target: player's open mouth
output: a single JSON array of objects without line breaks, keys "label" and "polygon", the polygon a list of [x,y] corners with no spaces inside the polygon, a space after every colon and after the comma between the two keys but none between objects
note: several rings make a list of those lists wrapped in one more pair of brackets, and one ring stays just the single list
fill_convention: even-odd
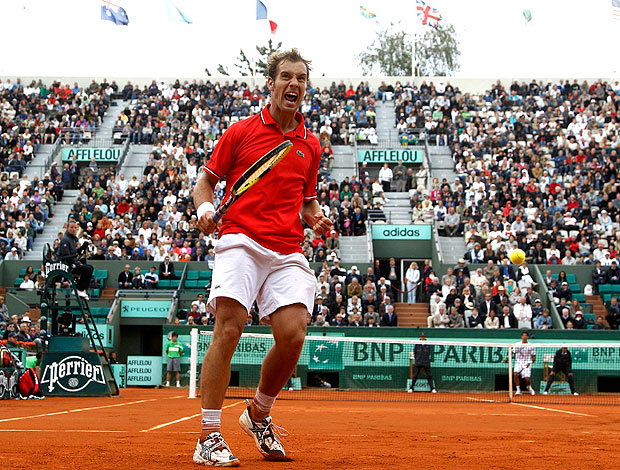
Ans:
[{"label": "player's open mouth", "polygon": [[297,101],[298,95],[293,93],[286,93],[284,96],[285,100],[290,102],[294,103]]}]

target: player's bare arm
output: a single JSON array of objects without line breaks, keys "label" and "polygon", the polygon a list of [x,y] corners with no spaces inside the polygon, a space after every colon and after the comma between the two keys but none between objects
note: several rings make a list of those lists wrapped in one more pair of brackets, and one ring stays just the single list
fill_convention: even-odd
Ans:
[{"label": "player's bare arm", "polygon": [[[207,172],[203,172],[203,174],[199,177],[193,190],[192,195],[195,207],[199,209],[203,203],[208,203],[213,204],[213,189],[217,183],[216,177]],[[198,213],[198,221],[197,226],[203,233],[208,234],[212,233],[216,228],[217,224],[213,221],[212,217],[215,211],[213,210],[209,210],[201,215],[199,210]]]},{"label": "player's bare arm", "polygon": [[313,230],[316,235],[320,236],[331,230],[332,224],[330,219],[326,218],[317,201],[315,200],[303,202],[301,213],[302,218]]}]

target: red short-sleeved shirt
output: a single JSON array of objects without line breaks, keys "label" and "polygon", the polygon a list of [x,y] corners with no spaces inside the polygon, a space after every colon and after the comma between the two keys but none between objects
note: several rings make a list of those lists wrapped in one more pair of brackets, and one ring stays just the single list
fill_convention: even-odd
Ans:
[{"label": "red short-sleeved shirt", "polygon": [[226,198],[229,194],[229,189],[245,170],[266,153],[284,141],[291,140],[293,147],[281,162],[237,200],[230,208],[222,220],[220,235],[228,233],[243,233],[264,247],[283,254],[301,252],[300,244],[303,239],[303,232],[299,214],[303,202],[316,199],[317,176],[320,158],[320,145],[318,139],[306,129],[302,115],[297,113],[296,118],[299,124],[294,131],[283,134],[278,123],[273,120],[268,105],[258,114],[230,126],[222,136],[214,150],[212,157],[203,169],[219,179],[225,177],[227,181]]}]

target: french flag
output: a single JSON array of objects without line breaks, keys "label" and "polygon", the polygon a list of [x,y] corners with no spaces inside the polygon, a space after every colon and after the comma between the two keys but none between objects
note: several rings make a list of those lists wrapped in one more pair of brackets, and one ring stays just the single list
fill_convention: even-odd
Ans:
[{"label": "french flag", "polygon": [[278,26],[275,22],[268,19],[267,8],[262,1],[256,0],[256,20],[261,20],[265,19],[269,21],[270,28],[272,34],[275,34]]}]

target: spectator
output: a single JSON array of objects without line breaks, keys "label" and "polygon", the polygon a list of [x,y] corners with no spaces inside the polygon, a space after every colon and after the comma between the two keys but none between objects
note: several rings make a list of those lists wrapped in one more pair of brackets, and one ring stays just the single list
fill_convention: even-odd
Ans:
[{"label": "spectator", "polygon": [[24,279],[20,285],[20,289],[28,290],[32,290],[31,291],[35,289],[35,285],[28,274],[24,274]]},{"label": "spectator", "polygon": [[551,329],[552,327],[552,320],[549,314],[549,311],[545,309],[546,310],[543,310],[542,314],[537,316],[534,321],[534,327],[537,329]]},{"label": "spectator", "polygon": [[445,307],[443,304],[435,309],[434,313],[431,313],[427,319],[427,324],[429,328],[445,328],[449,325],[450,321],[448,314],[445,311]]},{"label": "spectator", "polygon": [[394,311],[394,305],[387,305],[385,312],[381,319],[381,326],[387,326],[394,327],[398,326],[398,319],[397,315]]},{"label": "spectator", "polygon": [[524,328],[529,330],[532,326],[532,309],[530,305],[526,303],[526,296],[520,296],[519,301],[514,307],[513,313],[517,320],[518,324],[518,328],[522,329]]},{"label": "spectator", "polygon": [[587,328],[586,323],[583,317],[583,312],[580,310],[575,313],[574,319],[572,320],[574,329],[585,329]]},{"label": "spectator", "polygon": [[601,261],[596,261],[594,269],[592,273],[593,285],[596,293],[600,292],[599,291],[599,285],[607,283],[607,276],[605,272],[601,266]]},{"label": "spectator", "polygon": [[391,192],[391,184],[393,177],[393,172],[389,167],[388,163],[384,163],[384,166],[380,169],[379,174],[379,182],[381,183],[383,192]]},{"label": "spectator", "polygon": [[133,289],[143,289],[144,287],[144,277],[141,273],[141,269],[139,267],[135,267],[134,270],[134,274],[131,283]]},{"label": "spectator", "polygon": [[484,328],[489,329],[498,329],[500,325],[499,318],[496,316],[495,311],[491,311],[489,315],[485,318],[484,324]]},{"label": "spectator", "polygon": [[130,265],[126,264],[123,272],[119,273],[118,280],[118,289],[131,289],[133,286],[133,282],[132,284],[134,274],[130,270]]},{"label": "spectator", "polygon": [[392,171],[393,175],[393,180],[395,184],[395,190],[398,192],[404,192],[405,190],[407,179],[407,168],[403,165],[403,161],[399,160],[397,164]]},{"label": "spectator", "polygon": [[568,323],[571,323],[571,327],[572,325],[572,318],[570,314],[570,312],[568,308],[562,308],[560,312],[560,319],[565,328],[567,328]]},{"label": "spectator", "polygon": [[604,323],[604,318],[600,315],[596,317],[596,322],[592,329],[602,330],[606,330],[610,328]]},{"label": "spectator", "polygon": [[500,323],[500,328],[504,329],[513,328],[517,328],[517,319],[511,311],[509,306],[504,306],[502,309],[502,314],[500,318],[499,317]]},{"label": "spectator", "polygon": [[451,306],[453,307],[450,307],[450,313],[448,317],[449,319],[448,327],[451,328],[462,328],[464,327],[464,323],[463,316],[460,314],[455,306]]},{"label": "spectator", "polygon": [[407,303],[416,303],[416,298],[417,290],[420,280],[420,272],[418,266],[416,262],[412,262],[407,270],[405,274],[404,284],[406,289],[407,295]]},{"label": "spectator", "polygon": [[469,318],[469,327],[472,328],[483,328],[484,326],[484,318],[480,315],[479,314],[478,309],[474,308],[472,312],[472,314]]},{"label": "spectator", "polygon": [[146,290],[147,289],[156,289],[158,285],[159,279],[159,277],[156,271],[156,267],[152,266],[147,274],[144,275],[144,281]]},{"label": "spectator", "polygon": [[446,232],[449,237],[452,237],[456,235],[460,228],[460,216],[455,211],[454,207],[450,207],[447,214],[444,219],[446,226]]},{"label": "spectator", "polygon": [[607,314],[605,318],[606,319],[610,329],[615,330],[619,329],[620,323],[620,307],[617,297],[612,297],[609,306],[607,306]]},{"label": "spectator", "polygon": [[175,279],[174,264],[170,260],[170,256],[165,256],[164,260],[159,266],[159,275],[160,279],[165,280],[171,280]]}]

